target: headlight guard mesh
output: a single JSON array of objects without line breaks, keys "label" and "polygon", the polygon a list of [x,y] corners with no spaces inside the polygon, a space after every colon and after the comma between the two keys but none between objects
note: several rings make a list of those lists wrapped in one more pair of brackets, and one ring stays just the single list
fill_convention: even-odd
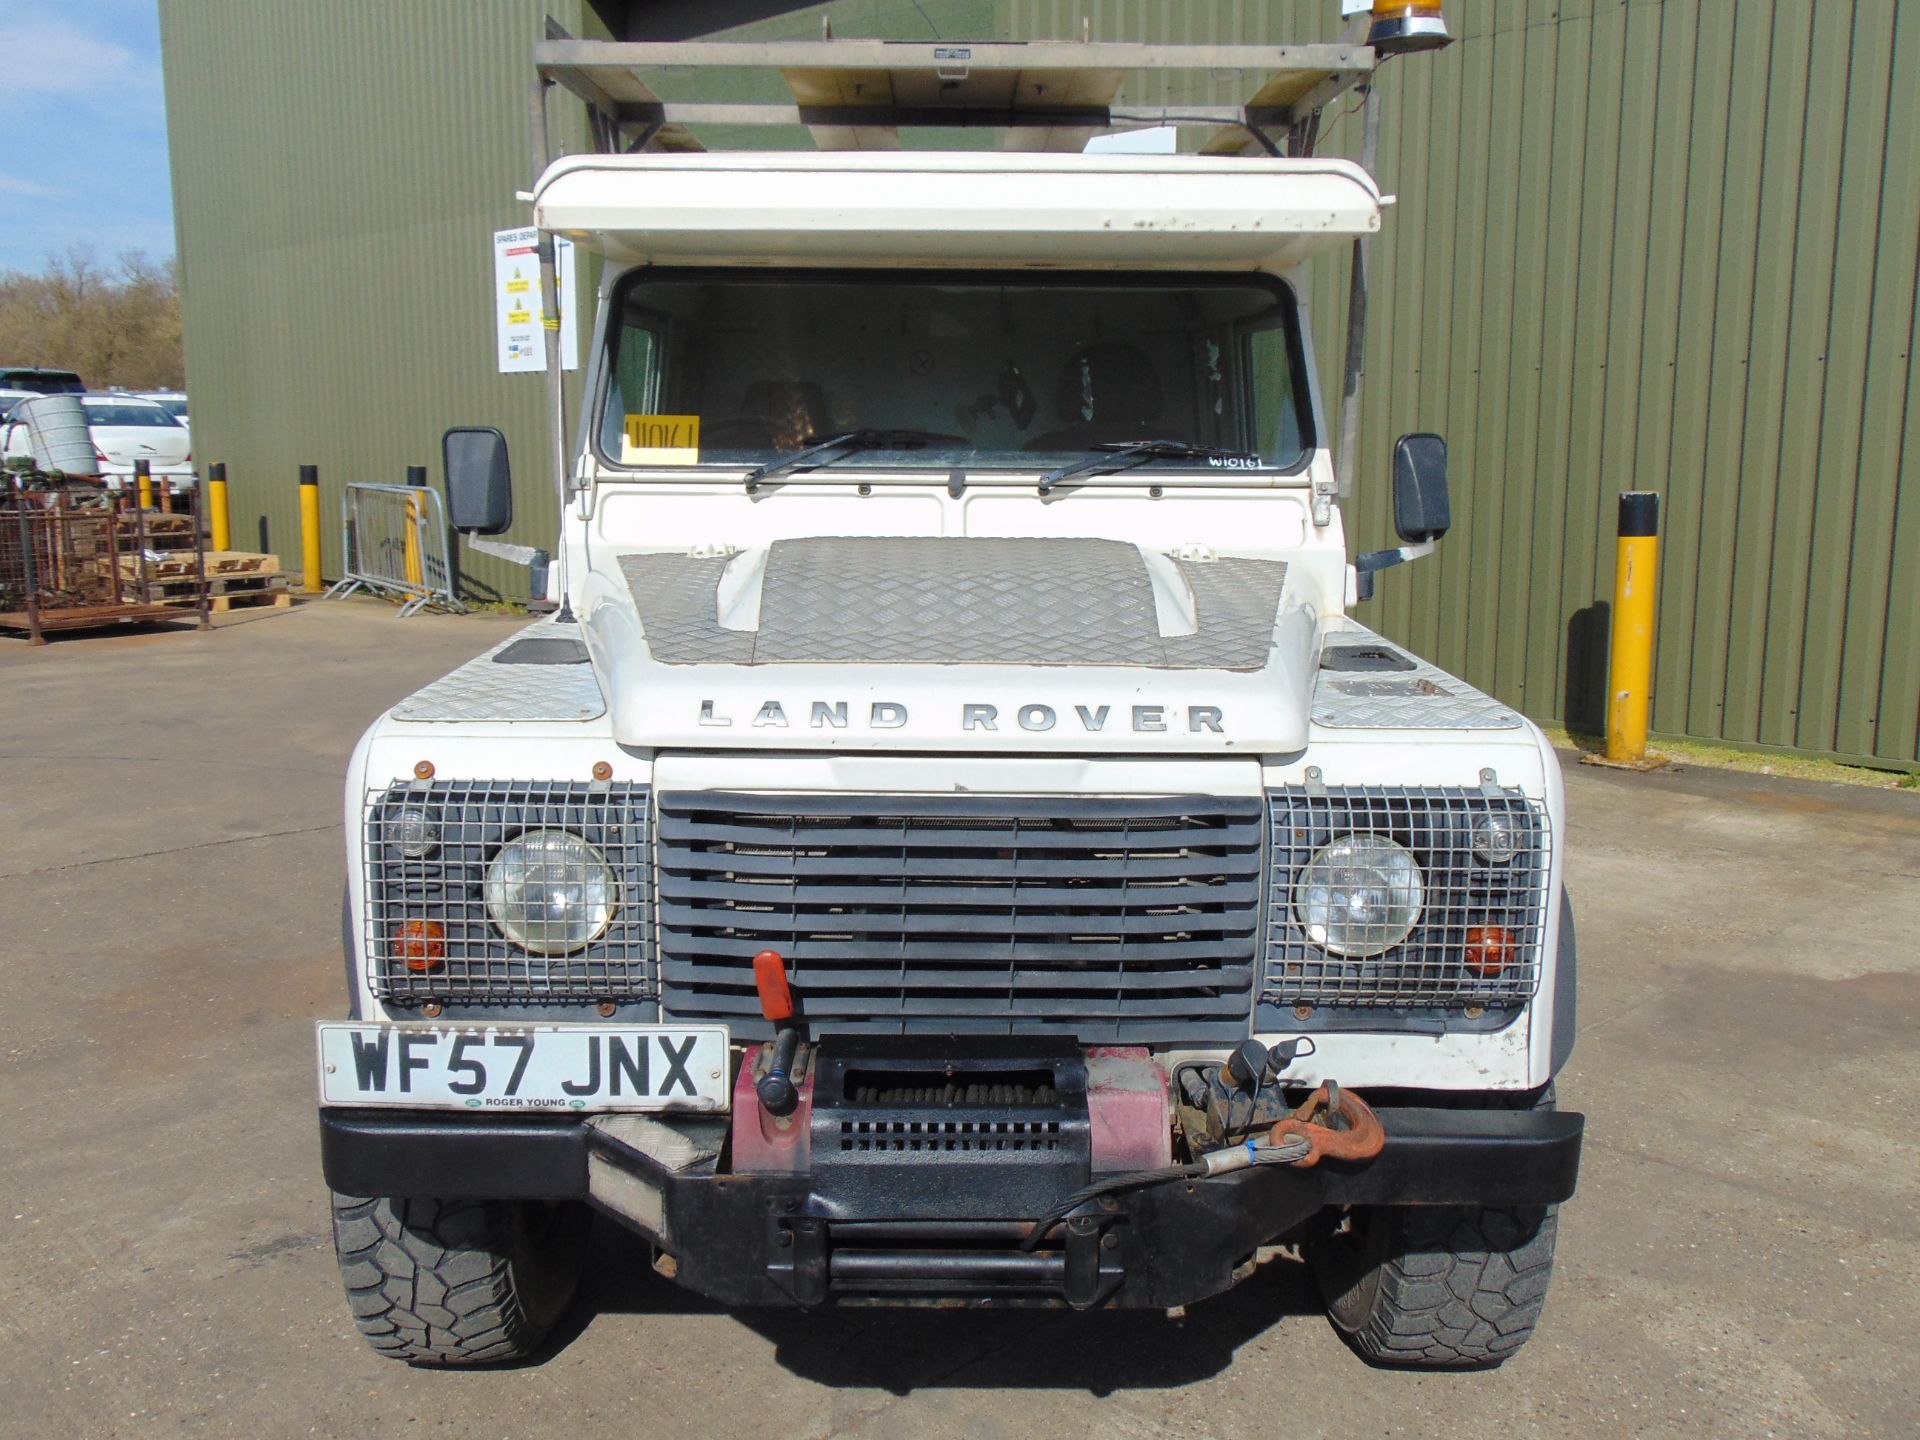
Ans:
[{"label": "headlight guard mesh", "polygon": [[[1509,1008],[1527,1002],[1538,987],[1547,916],[1550,834],[1545,806],[1511,789],[1367,786],[1281,789],[1270,791],[1266,965],[1260,999],[1263,1004],[1417,1008]],[[1344,834],[1376,834],[1411,850],[1425,877],[1421,917],[1406,941],[1377,956],[1353,959],[1331,953],[1308,938],[1295,915],[1294,894],[1299,875],[1315,853]],[[1472,842],[1475,824],[1490,813],[1506,816],[1516,829],[1513,858],[1493,864],[1474,856]],[[1469,931],[1504,929],[1510,941],[1505,965],[1491,976],[1469,962]]]}]

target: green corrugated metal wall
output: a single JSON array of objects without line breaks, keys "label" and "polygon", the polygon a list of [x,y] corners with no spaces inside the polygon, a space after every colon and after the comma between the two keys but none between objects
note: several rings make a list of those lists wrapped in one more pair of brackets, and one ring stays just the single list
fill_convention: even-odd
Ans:
[{"label": "green corrugated metal wall", "polygon": [[[1920,756],[1920,377],[1912,356],[1920,222],[1920,5],[1868,0],[1497,0],[1448,7],[1458,42],[1440,55],[1391,61],[1381,74],[1383,188],[1399,197],[1374,252],[1372,330],[1357,532],[1362,545],[1390,544],[1387,477],[1392,437],[1411,429],[1441,430],[1451,443],[1456,526],[1435,557],[1384,575],[1368,620],[1534,715],[1594,728],[1602,713],[1616,492],[1633,487],[1661,492],[1666,535],[1653,718],[1656,731],[1912,765]],[[1025,38],[1075,35],[1085,15],[1095,38],[1304,41],[1332,36],[1332,1],[1241,0],[1168,6],[1136,0],[1011,0],[1012,32]],[[1326,391],[1337,397],[1338,327],[1347,281],[1344,259],[1319,265],[1311,283]],[[1356,151],[1351,118],[1331,127],[1329,151]]]},{"label": "green corrugated metal wall", "polygon": [[[1920,6],[1862,0],[1499,0],[1450,7],[1459,42],[1439,55],[1391,62],[1382,73],[1381,182],[1399,200],[1374,251],[1374,320],[1356,533],[1361,545],[1387,544],[1390,440],[1408,429],[1439,429],[1453,444],[1456,527],[1434,558],[1385,574],[1368,620],[1535,715],[1592,727],[1601,711],[1615,494],[1626,487],[1661,491],[1667,532],[1653,720],[1657,731],[1910,764],[1920,759],[1920,369],[1912,361],[1920,219]],[[526,48],[547,10],[591,34],[580,0],[498,0],[486,7],[162,0],[198,458],[233,460],[241,516],[265,513],[278,547],[291,553],[293,464],[315,458],[334,481],[433,459],[441,427],[463,419],[502,423],[529,474],[541,456],[538,380],[493,375],[486,233],[520,220],[510,192],[524,185]],[[841,34],[1066,37],[1192,41],[1307,41],[1335,35],[1334,0],[872,0],[826,5],[733,34],[813,34],[827,12]],[[1336,257],[1310,276],[1326,390],[1334,397],[1346,266]],[[523,480],[520,540],[550,536],[544,492]],[[1192,92],[1129,89],[1133,101],[1243,98],[1224,77]],[[1332,119],[1325,148],[1350,154],[1356,126],[1347,113]]]},{"label": "green corrugated metal wall", "polygon": [[[517,475],[517,514],[508,541],[547,547],[556,533],[547,475],[542,377],[496,373],[491,232],[526,223],[526,207],[513,196],[530,185],[530,52],[550,13],[577,34],[602,34],[582,0],[488,0],[487,4],[389,3],[285,4],[248,0],[162,0],[161,18],[196,463],[228,463],[236,545],[269,549],[298,566],[297,465],[316,462],[322,479],[326,575],[340,573],[340,490],[349,480],[399,483],[409,462],[427,465],[438,486],[440,432],[453,423],[497,424],[508,436]],[[526,570],[473,554],[461,566],[475,594],[526,598]],[[559,142],[585,149],[582,109],[568,100],[552,105]]]},{"label": "green corrugated metal wall", "polygon": [[[557,530],[547,471],[542,377],[496,373],[490,233],[527,223],[527,207],[513,196],[530,185],[531,47],[550,15],[579,37],[610,38],[588,0],[310,0],[159,0],[196,461],[228,463],[235,545],[272,550],[298,566],[297,465],[317,463],[322,478],[325,574],[340,573],[339,495],[348,480],[399,483],[408,464],[425,464],[439,486],[439,436],[449,424],[496,424],[507,434],[516,470],[514,543],[550,547]],[[828,12],[842,34],[902,38],[993,30],[995,0],[843,0],[720,33],[733,38],[816,37]],[[526,570],[471,553],[459,562],[473,597],[526,598]],[[583,108],[562,92],[550,104],[556,148],[588,149]],[[581,265],[581,303],[590,308],[594,268]]]}]

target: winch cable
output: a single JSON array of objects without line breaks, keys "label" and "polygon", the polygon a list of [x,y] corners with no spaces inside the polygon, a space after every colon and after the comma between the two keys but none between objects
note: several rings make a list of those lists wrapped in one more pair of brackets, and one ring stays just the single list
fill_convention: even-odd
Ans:
[{"label": "winch cable", "polygon": [[1277,1143],[1264,1136],[1208,1153],[1206,1159],[1195,1163],[1120,1174],[1098,1181],[1071,1194],[1040,1217],[1020,1246],[1024,1250],[1033,1250],[1061,1223],[1080,1207],[1106,1194],[1184,1179],[1203,1178],[1261,1164],[1296,1163],[1311,1154],[1312,1143],[1306,1136],[1289,1136]]},{"label": "winch cable", "polygon": [[1310,1169],[1324,1156],[1361,1164],[1374,1158],[1385,1146],[1385,1131],[1375,1112],[1358,1094],[1330,1079],[1314,1090],[1296,1110],[1266,1133],[1206,1153],[1200,1162],[1121,1174],[1094,1183],[1065,1198],[1039,1218],[1020,1248],[1032,1251],[1075,1210],[1106,1194],[1179,1180],[1205,1178],[1267,1164],[1291,1164]]}]

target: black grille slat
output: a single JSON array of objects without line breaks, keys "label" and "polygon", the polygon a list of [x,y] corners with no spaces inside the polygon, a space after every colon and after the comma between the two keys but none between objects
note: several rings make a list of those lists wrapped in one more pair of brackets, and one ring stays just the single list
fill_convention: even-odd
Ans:
[{"label": "black grille slat", "polygon": [[1258,797],[1125,798],[841,795],[782,796],[702,793],[657,796],[656,864],[664,1010],[676,1016],[726,1018],[744,1035],[763,1033],[749,967],[753,954],[770,947],[785,954],[810,1024],[890,1033],[1073,1034],[1086,1041],[1220,1039],[1243,1036],[1250,1018],[1262,905],[1264,802]]},{"label": "black grille slat", "polygon": [[[1085,876],[1084,852],[1061,858],[1023,856],[1018,860],[982,851],[954,857],[926,851],[915,854],[914,875],[926,881],[947,875],[977,881],[1018,877],[1024,886],[1035,881]],[[751,850],[727,851],[727,870],[739,875],[844,876],[856,881],[872,876],[872,856],[845,849],[827,854],[767,854]],[[1192,862],[1186,857],[1125,853],[1108,859],[1099,877],[1104,881],[1181,879],[1191,874]],[[1263,866],[1260,848],[1220,854],[1217,875],[1229,878],[1260,875]],[[661,856],[661,869],[684,870],[671,856]],[[694,873],[705,873],[704,860]]]},{"label": "black grille slat", "polygon": [[[832,1017],[836,1030],[841,1020],[892,1016],[944,1021],[959,1018],[982,1018],[979,1000],[965,996],[949,996],[917,990],[904,991],[897,988],[886,996],[834,993]],[[1034,996],[1036,1019],[1072,1031],[1078,1022],[1120,1019],[1111,1003],[1091,1004],[1085,998],[1050,995]],[[1249,1003],[1245,984],[1239,993],[1179,1002],[1183,1017],[1230,1017],[1243,1038],[1248,1028]],[[677,1018],[719,1018],[761,1015],[757,997],[708,992],[702,996],[698,1017],[675,1011]],[[1140,1015],[1140,1024],[1160,1027],[1156,1034],[1165,1039],[1168,1021],[1149,1016],[1146,1005],[1137,1003],[1128,1013]],[[1023,1020],[1017,1034],[1038,1033]],[[815,1020],[819,1004],[806,1007],[809,1020]],[[1008,1033],[1003,1028],[982,1033]],[[993,1023],[1004,1026],[1004,1020],[994,1019]]]},{"label": "black grille slat", "polygon": [[[913,964],[978,960],[984,953],[977,939],[936,942],[917,940],[887,943],[856,939],[834,941],[834,953],[844,959],[886,958]],[[1099,957],[1111,958],[1112,949],[1091,949],[1088,942],[1065,940],[1045,943],[1018,941],[999,946],[993,952],[994,960],[1050,964]],[[1111,937],[1102,943],[1110,948],[1125,945],[1125,953],[1131,962],[1189,963],[1217,952],[1213,939],[1152,945]],[[737,964],[747,944],[751,937],[731,936],[676,935],[668,953],[701,963],[708,957],[725,957]],[[751,984],[750,974],[741,983]]]},{"label": "black grille slat", "polygon": [[827,888],[795,877],[782,881],[699,880],[675,875],[672,892],[692,902],[732,901],[753,904],[803,904],[813,910],[899,903],[927,909],[955,908],[1057,912],[1107,910],[1116,898],[1136,898],[1149,905],[1158,897],[1162,906],[1231,904],[1239,907],[1255,901],[1262,888],[1257,877],[1211,884],[1173,884],[1162,881],[1140,886],[1127,897],[1120,886],[1092,883],[1077,886],[1008,884],[1003,886],[934,885],[910,882],[892,885],[835,885]]},{"label": "black grille slat", "polygon": [[[1126,839],[1141,849],[1152,851],[1156,840],[1166,841],[1179,833],[1154,828],[1133,839],[1112,831],[994,831],[971,833],[954,830],[933,830],[903,838],[906,848],[937,852],[943,850],[1000,850],[1015,847],[1078,855],[1096,847],[1088,842],[1103,835],[1113,841]],[[761,826],[733,828],[714,825],[671,827],[663,825],[660,839],[671,844],[706,842],[779,850],[793,845],[808,849],[831,849],[845,854],[880,853],[870,829],[836,826],[788,830]]]},{"label": "black grille slat", "polygon": [[[1191,989],[1192,979],[1184,973],[1164,973],[1145,966],[1116,967],[1110,964],[1077,969],[1057,965],[1039,973],[1028,971],[1001,972],[996,982],[1016,990],[1073,993],[1104,988],[1109,990],[1122,983],[1134,990]],[[990,961],[962,969],[939,969],[916,966],[913,977],[914,993],[977,989],[983,982],[997,979]],[[898,984],[898,967],[864,969],[835,965],[826,979],[838,991],[876,990]],[[692,985],[712,983],[705,966],[670,961],[661,968],[665,981]],[[1208,978],[1222,985],[1243,988],[1252,981],[1252,965],[1224,967]],[[812,967],[791,967],[792,984],[804,988],[812,976]],[[757,1005],[756,992],[749,987],[739,992]]]},{"label": "black grille slat", "polygon": [[[652,902],[649,791],[643,786],[547,781],[454,781],[406,782],[369,792],[365,809],[366,899],[365,955],[374,993],[384,1000],[559,1002],[648,999],[657,992],[652,963]],[[499,933],[485,913],[483,884],[486,868],[509,838],[536,829],[560,829],[581,835],[602,852],[617,881],[617,903],[607,932],[577,952],[559,956],[530,956]],[[409,921],[434,921],[445,930],[443,962],[423,972],[410,969],[395,931]],[[394,847],[387,827],[401,810],[424,810],[440,834],[433,852],[423,859],[405,859]]]},{"label": "black grille slat", "polygon": [[[1031,933],[1070,937],[1078,935],[1120,937],[1143,935],[1164,936],[1171,932],[1207,936],[1239,934],[1251,939],[1255,923],[1236,914],[1115,913],[1120,909],[1066,913],[1043,909],[1031,914],[985,914],[970,910],[949,912],[940,906],[893,906],[905,910],[916,922],[956,935],[998,935],[1016,920]],[[766,933],[776,928],[793,936],[850,936],[899,933],[903,927],[900,916],[880,913],[881,904],[858,908],[846,904],[838,914],[828,902],[776,906],[763,910],[716,902],[707,906],[662,901],[659,910],[662,934],[700,926],[712,926],[714,914],[729,914],[731,927]],[[1239,908],[1251,908],[1255,901],[1250,894],[1239,902]],[[784,914],[790,923],[778,924]]]}]

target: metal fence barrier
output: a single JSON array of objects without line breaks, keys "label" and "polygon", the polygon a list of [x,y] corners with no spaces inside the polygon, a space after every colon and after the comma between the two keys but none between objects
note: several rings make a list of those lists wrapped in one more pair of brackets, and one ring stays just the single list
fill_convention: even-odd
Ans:
[{"label": "metal fence barrier", "polygon": [[435,491],[415,486],[353,483],[346,486],[342,502],[344,576],[326,592],[327,597],[344,596],[362,589],[401,601],[400,616],[406,617],[430,606],[461,614],[467,608],[455,597],[446,544],[447,531],[440,497]]}]

